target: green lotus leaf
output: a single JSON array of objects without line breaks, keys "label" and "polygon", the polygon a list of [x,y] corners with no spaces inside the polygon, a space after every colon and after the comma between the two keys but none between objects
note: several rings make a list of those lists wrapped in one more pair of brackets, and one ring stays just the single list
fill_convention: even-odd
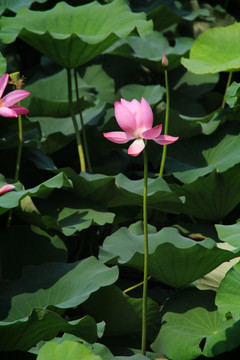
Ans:
[{"label": "green lotus leaf", "polygon": [[162,354],[173,360],[191,360],[197,358],[201,355],[208,357],[213,357],[233,349],[239,345],[240,326],[240,322],[233,319],[226,320],[221,317],[214,303],[215,292],[207,290],[203,291],[193,288],[187,288],[180,292],[167,303],[163,310],[164,314],[162,319],[163,323],[157,338],[151,346],[153,350]]},{"label": "green lotus leaf", "polygon": [[[82,173],[79,175],[69,168],[62,169],[67,176],[73,183],[74,194],[79,197],[101,202],[109,209],[113,210],[116,208],[134,206],[142,207],[143,195],[143,180],[132,180],[121,174],[115,176],[109,176],[98,174],[92,174]],[[170,189],[168,185],[162,178],[159,177],[155,179],[149,179],[148,184],[148,204],[149,208],[156,209],[177,213],[181,211],[182,205],[181,199],[172,191]]]},{"label": "green lotus leaf", "polygon": [[[41,78],[30,85],[26,86],[25,89],[31,93],[31,96],[25,99],[23,105],[29,109],[31,117],[37,116],[42,117],[46,116],[59,117],[65,117],[70,115],[69,108],[67,81],[67,73],[65,69],[59,72],[46,78]],[[79,85],[78,89],[80,101],[81,111],[93,105],[95,98],[94,94],[90,92],[94,89],[79,76],[77,76]],[[73,88],[73,101],[74,111],[78,113],[75,85]],[[74,78],[72,73],[72,83],[74,83]]]},{"label": "green lotus leaf", "polygon": [[209,176],[201,177],[191,183],[180,186],[173,184],[171,188],[179,197],[183,196],[185,197],[185,201],[182,207],[182,213],[185,213],[191,216],[210,221],[220,221],[226,217],[240,202],[240,194],[238,190],[240,186],[240,170],[238,166],[236,166],[224,172],[220,173],[214,170]]},{"label": "green lotus leaf", "polygon": [[1,32],[0,39],[6,43],[10,43],[14,41],[17,36],[61,66],[68,68],[75,68],[89,61],[99,55],[110,46],[121,38],[125,37],[137,29],[140,36],[145,36],[151,33],[152,29],[152,21],[146,21],[145,13],[135,13],[131,12],[125,0],[116,0],[106,5],[102,5],[95,1],[85,5],[73,7],[64,2],[60,2],[52,9],[45,11],[33,11],[26,9],[20,9],[14,18],[6,17],[2,17],[1,22]]},{"label": "green lotus leaf", "polygon": [[140,102],[142,97],[143,97],[147,100],[150,105],[155,105],[161,101],[166,91],[165,88],[159,85],[151,85],[145,86],[147,85],[134,84],[130,84],[121,88],[120,91],[121,97],[129,101],[136,99]]},{"label": "green lotus leaf", "polygon": [[[212,270],[222,263],[238,256],[239,253],[220,249],[216,247],[215,241],[209,238],[202,241],[195,241],[189,238],[180,235],[176,228],[163,228],[161,231],[149,234],[149,274],[154,278],[173,287],[181,287],[198,279]],[[137,269],[143,271],[144,236],[139,233],[139,227],[141,231],[141,223],[136,223],[134,227],[122,228],[106,238],[99,252],[99,261],[116,263]]]},{"label": "green lotus leaf", "polygon": [[[31,122],[38,124],[41,130],[42,135],[41,142],[41,147],[44,152],[48,154],[54,153],[60,150],[66,146],[75,139],[75,133],[71,117],[63,117],[59,118],[55,117],[41,117],[37,116],[30,118]],[[91,138],[92,136],[92,127],[95,127],[99,119],[104,112],[105,107],[105,103],[101,102],[97,102],[96,106],[83,110],[82,115],[86,130],[87,130],[87,126],[91,127]],[[78,123],[79,129],[81,129],[81,125],[82,124]],[[1,145],[1,139],[0,141],[0,147]]]},{"label": "green lotus leaf", "polygon": [[86,316],[78,320],[68,321],[64,320],[61,316],[54,312],[49,310],[36,308],[32,311],[28,318],[23,321],[18,321],[11,324],[5,324],[0,321],[0,351],[17,351],[15,350],[27,351],[37,344],[40,340],[53,338],[58,335],[59,332],[73,334],[89,342],[93,342],[97,340],[97,327],[95,321],[90,316]]},{"label": "green lotus leaf", "polygon": [[[17,148],[19,142],[18,127],[18,123],[15,118],[1,118],[0,127],[0,149],[6,149]],[[32,123],[29,119],[23,118],[22,121],[23,129],[23,133],[24,147],[37,147],[41,138],[40,129],[39,125]]]},{"label": "green lotus leaf", "polygon": [[179,66],[180,64],[180,57],[188,52],[191,48],[193,41],[191,38],[176,38],[174,46],[170,46],[167,40],[161,33],[157,32],[153,32],[149,37],[143,38],[136,37],[130,36],[125,39],[119,41],[106,51],[106,53],[128,57],[138,61],[142,64],[146,66],[155,71],[163,71],[162,62],[162,58],[164,52],[167,56],[169,61],[168,69],[171,70]]},{"label": "green lotus leaf", "polygon": [[[227,262],[225,262],[220,265],[212,271],[204,276],[205,277],[201,278],[199,283],[197,287],[202,290],[212,290],[217,291],[221,282],[230,268],[240,261],[240,257],[237,257]],[[220,243],[215,244],[220,248],[232,251],[233,250],[237,249],[226,242]]]},{"label": "green lotus leaf", "polygon": [[190,12],[182,9],[180,6],[175,5],[174,1],[169,2],[168,0],[157,0],[149,2],[143,3],[143,7],[140,6],[140,10],[143,10],[148,13],[148,18],[153,20],[154,24],[154,29],[161,31],[169,27],[174,24],[180,23],[184,20],[191,21],[195,19],[199,16],[208,16],[210,12],[206,9],[201,9]]},{"label": "green lotus leaf", "polygon": [[37,186],[31,189],[22,190],[22,185],[18,183],[16,186],[16,191],[12,191],[5,194],[0,197],[0,214],[5,212],[9,209],[17,207],[20,201],[21,200],[28,195],[34,197],[40,197],[44,198],[48,196],[55,188],[68,188],[73,187],[71,183],[64,173],[59,173],[59,174]]},{"label": "green lotus leaf", "polygon": [[[2,271],[2,277],[5,279],[15,279],[21,276],[21,272],[23,267],[28,264],[37,265],[44,262],[55,261],[63,262],[67,260],[67,249],[63,242],[57,235],[51,236],[46,232],[35,226],[20,225],[16,225],[6,229],[1,229],[0,255]],[[11,252],[11,257],[7,256]],[[16,232],[18,235],[16,238]]]},{"label": "green lotus leaf", "polygon": [[0,7],[0,16],[6,10],[11,10],[11,11],[16,13],[19,9],[24,8],[29,8],[34,2],[43,3],[47,1],[48,0],[1,0]]},{"label": "green lotus leaf", "polygon": [[117,279],[118,275],[118,271],[117,267],[108,268],[93,257],[90,257],[74,263],[63,263],[51,262],[36,266],[26,266],[20,279],[12,281],[8,283],[2,284],[1,289],[0,304],[1,302],[0,319],[5,323],[14,322],[21,319],[25,319],[32,310],[37,307],[45,308],[51,305],[59,308],[64,309],[79,305],[87,299],[91,293],[97,291],[100,287],[113,284]]},{"label": "green lotus leaf", "polygon": [[227,89],[226,96],[226,102],[229,106],[235,110],[239,109],[240,103],[239,105],[240,89],[240,84],[234,81]]},{"label": "green lotus leaf", "polygon": [[[117,336],[117,337],[126,335],[131,336],[141,334],[142,310],[142,298],[134,298],[124,294],[117,286],[113,285],[100,289],[89,297],[81,306],[84,310],[98,322],[103,320],[106,324],[104,335],[107,336]],[[154,339],[159,328],[160,318],[159,310],[156,302],[149,298],[147,299],[148,307],[147,316],[148,340]]]},{"label": "green lotus leaf", "polygon": [[192,98],[193,99],[200,99],[203,95],[207,93],[208,97],[211,91],[215,88],[219,80],[219,74],[212,74],[200,75],[189,72],[185,69],[181,67],[178,70],[180,76],[176,78],[173,86],[173,90]]},{"label": "green lotus leaf", "polygon": [[[82,343],[96,355],[100,356],[102,360],[112,360],[114,359],[113,355],[109,349],[108,348],[108,347],[100,343],[91,343],[84,341],[76,336],[71,334],[66,333],[65,332],[61,338],[57,337],[50,341],[60,344],[64,341],[73,341],[78,342],[80,341]],[[97,324],[98,330],[99,331],[99,329],[102,324],[104,325],[103,327],[105,328],[105,323],[103,322],[102,322]],[[99,333],[100,332],[98,332],[98,337],[101,337]],[[35,352],[38,353],[39,351]]]},{"label": "green lotus leaf", "polygon": [[47,219],[46,228],[48,225],[49,217],[51,217],[58,223],[58,230],[67,236],[71,236],[76,232],[88,228],[92,225],[102,225],[113,222],[115,214],[111,212],[108,212],[104,205],[95,201],[87,199],[80,199],[68,192],[63,191],[61,192],[56,191],[48,197],[48,202],[39,200],[34,201],[37,207],[40,212],[39,217],[41,217],[43,225]]},{"label": "green lotus leaf", "polygon": [[233,122],[221,125],[212,135],[202,135],[194,137],[182,141],[178,141],[170,146],[168,148],[167,154],[166,169],[177,178],[184,183],[190,183],[196,180],[199,176],[203,176],[211,172],[215,169],[220,172],[223,172],[232,167],[239,162],[240,144],[240,140],[239,130],[240,132],[239,122]]},{"label": "green lotus leaf", "polygon": [[87,66],[83,74],[82,75],[83,80],[90,86],[95,88],[96,93],[97,91],[97,96],[99,100],[104,102],[113,103],[115,99],[115,87],[113,78],[111,77],[106,73],[101,65],[96,64],[96,65]]},{"label": "green lotus leaf", "polygon": [[201,126],[203,134],[208,135],[212,134],[218,127],[222,121],[222,109],[219,109],[211,113],[206,116],[202,117],[191,117],[179,114],[182,119],[187,121],[191,123],[198,124]]},{"label": "green lotus leaf", "polygon": [[101,357],[96,355],[89,349],[84,345],[80,343],[71,341],[65,341],[60,344],[59,344],[52,342],[47,343],[41,348],[37,357],[37,360],[51,360],[55,359],[62,360],[101,360]]},{"label": "green lotus leaf", "polygon": [[149,357],[145,356],[141,354],[136,354],[132,356],[117,356],[113,357],[113,359],[111,360],[149,360]]},{"label": "green lotus leaf", "polygon": [[185,58],[181,60],[182,64],[190,71],[197,74],[203,74],[216,73],[224,71],[238,71],[240,67],[240,49],[239,40],[240,24],[236,23],[231,26],[210,28],[201,33],[194,42],[191,50],[189,59]]},{"label": "green lotus leaf", "polygon": [[0,76],[1,76],[5,73],[6,73],[7,64],[6,60],[3,56],[1,52],[0,53]]},{"label": "green lotus leaf", "polygon": [[238,221],[238,223],[231,225],[225,225],[219,224],[215,225],[216,231],[217,229],[218,236],[220,240],[226,242],[232,246],[238,248],[240,247],[240,236],[239,238],[240,230],[240,224]]},{"label": "green lotus leaf", "polygon": [[238,320],[240,319],[240,301],[239,297],[240,285],[240,262],[239,262],[229,270],[220,284],[216,297],[216,303],[219,311],[224,317],[230,312],[233,317]]}]

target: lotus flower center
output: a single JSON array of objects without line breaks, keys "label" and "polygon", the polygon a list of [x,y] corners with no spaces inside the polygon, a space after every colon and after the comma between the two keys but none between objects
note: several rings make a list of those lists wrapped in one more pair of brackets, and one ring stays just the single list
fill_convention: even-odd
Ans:
[{"label": "lotus flower center", "polygon": [[4,106],[3,105],[1,98],[0,101],[0,107]]}]

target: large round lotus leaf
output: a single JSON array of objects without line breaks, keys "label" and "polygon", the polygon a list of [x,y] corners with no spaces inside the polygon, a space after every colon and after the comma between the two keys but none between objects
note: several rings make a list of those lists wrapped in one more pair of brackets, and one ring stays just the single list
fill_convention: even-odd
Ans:
[{"label": "large round lotus leaf", "polygon": [[166,355],[167,358],[173,360],[190,360],[195,359],[202,354],[204,357],[213,357],[227,351],[233,349],[239,345],[240,322],[233,319],[226,320],[221,317],[214,303],[214,299],[215,293],[211,291],[201,291],[195,288],[191,287],[180,291],[167,303],[163,310],[164,314],[162,320],[162,326],[156,339],[151,346],[154,351]]},{"label": "large round lotus leaf", "polygon": [[182,58],[181,62],[188,70],[194,73],[199,74],[217,73],[223,71],[238,71],[240,67],[240,43],[239,39],[240,35],[240,22],[226,27],[221,27],[211,28],[201,33],[194,43],[190,52],[190,59]]},{"label": "large round lotus leaf", "polygon": [[128,35],[136,29],[141,36],[149,35],[152,30],[152,21],[146,21],[146,17],[144,13],[135,13],[131,12],[125,0],[116,0],[111,3],[106,5],[102,5],[95,1],[85,5],[73,7],[64,2],[58,3],[53,9],[46,11],[33,11],[26,9],[20,9],[16,17],[2,17],[1,22],[1,34],[0,39],[6,43],[10,43],[14,41],[17,36],[60,65],[64,67],[71,68],[77,67],[85,63],[99,55],[118,40]]},{"label": "large round lotus leaf", "polygon": [[57,313],[46,309],[36,308],[32,312],[27,319],[8,324],[0,323],[0,351],[17,351],[15,350],[27,351],[37,343],[44,339],[50,339],[56,336],[61,332],[72,334],[92,343],[97,340],[97,326],[93,318],[87,315],[82,318],[68,322]]},{"label": "large round lotus leaf", "polygon": [[[239,253],[216,248],[215,241],[209,238],[202,241],[195,241],[179,234],[177,229],[168,227],[154,233],[152,229],[148,236],[149,244],[149,274],[155,279],[173,287],[181,287],[194,281],[200,278],[215,268],[223,262],[227,261],[239,255]],[[123,227],[110,236],[106,238],[99,253],[99,259],[104,262],[116,263],[143,271],[144,237],[141,232],[141,221],[127,228]]]},{"label": "large round lotus leaf", "polygon": [[14,322],[18,320],[25,319],[35,307],[45,308],[51,305],[63,309],[70,308],[78,305],[85,301],[89,297],[91,293],[96,291],[101,287],[113,284],[118,279],[118,271],[117,267],[113,267],[109,268],[101,263],[95,257],[90,257],[74,263],[66,263],[54,262],[44,263],[38,266],[31,266],[29,265],[24,268],[22,278],[1,284],[0,309],[0,320],[5,323]]},{"label": "large round lotus leaf", "polygon": [[101,357],[94,354],[84,345],[77,342],[69,341],[64,341],[63,343],[59,344],[52,342],[46,343],[41,349],[37,358],[39,360],[50,360],[54,359],[63,360],[80,360],[78,359],[87,360],[101,360]]}]

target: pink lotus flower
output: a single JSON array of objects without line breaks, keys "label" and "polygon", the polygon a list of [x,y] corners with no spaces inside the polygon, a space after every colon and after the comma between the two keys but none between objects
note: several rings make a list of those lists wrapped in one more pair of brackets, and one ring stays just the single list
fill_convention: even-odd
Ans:
[{"label": "pink lotus flower", "polygon": [[15,186],[10,184],[9,184],[2,186],[0,189],[0,195],[2,195],[10,191],[15,189]]},{"label": "pink lotus flower", "polygon": [[146,100],[142,97],[141,103],[134,99],[130,102],[123,99],[121,99],[121,102],[115,102],[115,116],[119,126],[120,126],[123,131],[117,131],[105,133],[103,134],[105,138],[115,143],[122,144],[126,143],[131,140],[134,140],[128,149],[128,154],[134,156],[139,155],[143,150],[145,148],[146,140],[153,140],[157,143],[161,145],[165,145],[170,144],[176,141],[179,138],[166,135],[160,135],[162,130],[162,125],[158,125],[152,128],[153,122],[153,113],[150,106]]},{"label": "pink lotus flower", "polygon": [[29,113],[29,110],[22,106],[18,105],[13,105],[17,102],[27,97],[30,93],[24,90],[15,90],[9,93],[2,98],[2,96],[6,87],[8,83],[9,76],[8,74],[4,74],[0,79],[0,116],[7,117],[18,117],[18,115],[25,114]]}]

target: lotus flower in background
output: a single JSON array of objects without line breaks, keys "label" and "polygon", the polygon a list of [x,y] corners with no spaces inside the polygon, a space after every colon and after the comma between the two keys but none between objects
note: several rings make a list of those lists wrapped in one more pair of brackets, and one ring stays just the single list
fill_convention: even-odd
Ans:
[{"label": "lotus flower in background", "polygon": [[2,195],[6,193],[15,189],[15,186],[10,184],[9,184],[2,186],[0,189],[0,195]]},{"label": "lotus flower in background", "polygon": [[140,102],[135,99],[131,101],[127,101],[123,99],[119,102],[115,102],[115,116],[118,124],[123,131],[118,131],[103,133],[104,137],[111,141],[115,143],[122,144],[126,143],[131,140],[134,140],[128,149],[128,154],[132,156],[136,156],[140,154],[143,150],[145,148],[146,140],[153,140],[157,143],[161,145],[167,145],[173,143],[179,138],[166,135],[160,135],[162,130],[162,125],[158,125],[152,128],[153,122],[153,113],[151,108],[147,101],[143,97]]},{"label": "lotus flower in background", "polygon": [[13,105],[16,103],[27,97],[30,93],[24,90],[15,90],[9,93],[3,97],[2,96],[8,83],[9,78],[9,74],[4,74],[0,79],[0,116],[7,117],[18,117],[18,115],[26,114],[29,113],[29,110],[22,106],[18,105]]}]

